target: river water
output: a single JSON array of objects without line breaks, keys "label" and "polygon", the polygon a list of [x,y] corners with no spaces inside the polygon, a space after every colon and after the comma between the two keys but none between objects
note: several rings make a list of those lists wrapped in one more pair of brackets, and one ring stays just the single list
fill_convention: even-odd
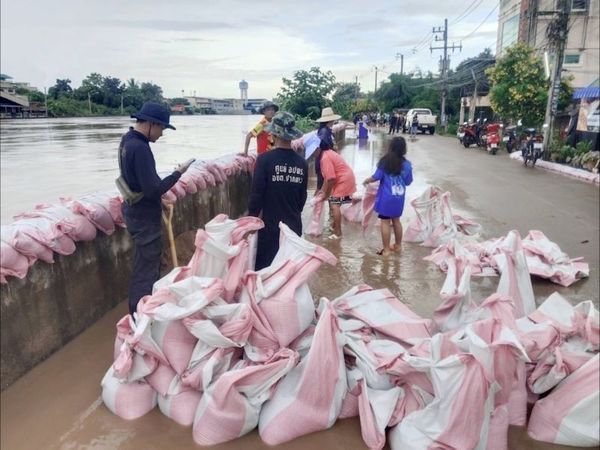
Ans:
[{"label": "river water", "polygon": [[[36,204],[55,202],[62,196],[77,197],[90,192],[115,189],[114,180],[118,175],[117,150],[121,136],[134,121],[127,117],[105,117],[97,118],[40,119],[22,120],[3,120],[0,125],[0,186],[1,224],[11,223],[13,215],[32,209]],[[197,159],[211,159],[224,154],[242,152],[246,132],[258,121],[259,116],[197,116],[172,116],[172,123],[178,130],[166,130],[163,136],[152,147],[159,172],[170,171],[178,163],[193,157]]]}]

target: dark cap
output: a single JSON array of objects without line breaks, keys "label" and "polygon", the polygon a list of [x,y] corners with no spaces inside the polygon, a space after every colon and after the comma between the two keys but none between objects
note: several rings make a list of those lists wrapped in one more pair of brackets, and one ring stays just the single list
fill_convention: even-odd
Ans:
[{"label": "dark cap", "polygon": [[273,102],[271,101],[265,101],[261,106],[258,113],[263,114],[265,109],[269,107],[273,107],[275,111],[275,112],[279,111],[279,106]]},{"label": "dark cap", "polygon": [[167,107],[155,102],[145,102],[140,110],[136,113],[131,115],[131,118],[134,118],[140,120],[159,124],[171,129],[175,130],[176,128],[169,124],[170,118],[170,113]]}]

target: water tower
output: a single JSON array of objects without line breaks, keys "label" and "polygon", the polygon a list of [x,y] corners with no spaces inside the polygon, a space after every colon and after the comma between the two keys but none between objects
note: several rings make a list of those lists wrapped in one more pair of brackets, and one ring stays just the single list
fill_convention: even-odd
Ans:
[{"label": "water tower", "polygon": [[247,105],[248,97],[248,84],[249,83],[244,80],[243,80],[239,82],[239,86],[241,98],[242,102],[243,100],[243,105],[245,106]]}]

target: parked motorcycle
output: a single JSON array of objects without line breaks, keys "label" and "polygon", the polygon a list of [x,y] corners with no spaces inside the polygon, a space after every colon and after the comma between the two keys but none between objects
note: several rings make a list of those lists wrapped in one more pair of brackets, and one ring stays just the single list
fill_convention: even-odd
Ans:
[{"label": "parked motorcycle", "polygon": [[502,140],[505,144],[508,153],[511,153],[516,150],[517,146],[517,126],[513,125],[505,128],[504,133]]},{"label": "parked motorcycle", "polygon": [[[480,135],[481,133],[480,125],[477,123],[473,123],[469,124],[466,123],[461,126],[462,130],[459,134],[459,139],[465,148],[469,148],[471,145],[475,144],[480,145],[481,139]],[[460,136],[462,132],[462,137]]]},{"label": "parked motorcycle", "polygon": [[525,138],[521,145],[522,158],[525,166],[527,166],[530,161],[533,167],[534,166],[543,153],[543,141],[544,139],[543,134],[534,128],[528,128],[524,130]]},{"label": "parked motorcycle", "polygon": [[500,137],[499,130],[504,125],[497,123],[491,123],[486,126],[485,130],[485,134],[483,138],[485,142],[487,151],[493,155],[496,155],[500,141]]}]

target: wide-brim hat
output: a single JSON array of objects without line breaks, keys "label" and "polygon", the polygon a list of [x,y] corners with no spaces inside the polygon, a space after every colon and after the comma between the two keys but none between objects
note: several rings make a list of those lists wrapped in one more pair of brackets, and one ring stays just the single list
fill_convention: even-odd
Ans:
[{"label": "wide-brim hat", "polygon": [[342,117],[341,116],[334,113],[333,109],[330,107],[325,107],[327,108],[323,108],[322,113],[320,118],[315,121],[320,123],[324,122],[329,122],[338,120]]},{"label": "wide-brim hat", "polygon": [[167,128],[171,129],[176,130],[176,128],[170,124],[170,111],[164,106],[158,103],[154,102],[145,102],[137,113],[132,114],[131,117],[132,118],[162,125]]},{"label": "wide-brim hat", "polygon": [[276,113],[277,112],[279,111],[279,106],[273,102],[271,101],[267,101],[263,103],[260,108],[259,111],[260,114],[263,114],[265,109],[269,107],[273,107]]},{"label": "wide-brim hat", "polygon": [[289,141],[302,137],[304,133],[295,127],[295,120],[293,115],[287,112],[283,111],[282,112],[278,112],[268,124],[264,126],[264,130],[271,134],[280,138],[281,139]]}]

